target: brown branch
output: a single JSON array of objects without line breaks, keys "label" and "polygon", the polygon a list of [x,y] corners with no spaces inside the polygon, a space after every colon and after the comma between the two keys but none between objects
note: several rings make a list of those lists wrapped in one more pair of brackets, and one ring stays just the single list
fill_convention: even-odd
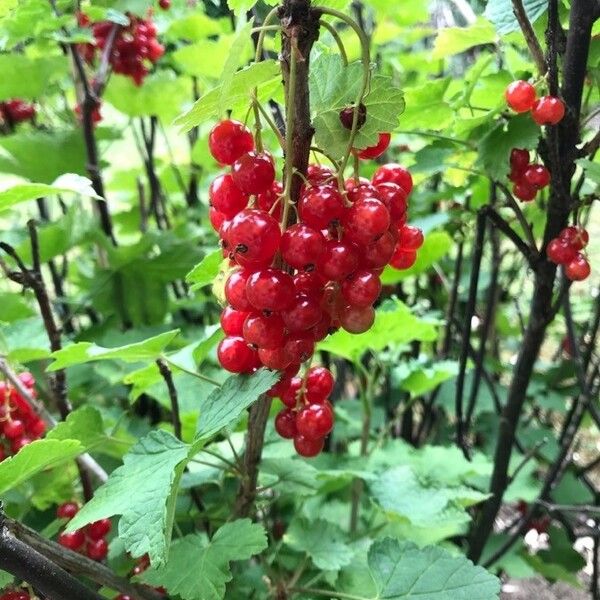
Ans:
[{"label": "brown branch", "polygon": [[157,359],[156,362],[160,373],[164,380],[168,390],[171,406],[172,422],[175,436],[180,440],[182,439],[182,428],[177,391],[175,387],[171,371],[166,363],[163,359]]},{"label": "brown branch", "polygon": [[536,65],[538,72],[542,77],[547,71],[547,67],[543,51],[527,15],[522,0],[512,0],[513,11],[525,38],[528,47],[531,55]]}]

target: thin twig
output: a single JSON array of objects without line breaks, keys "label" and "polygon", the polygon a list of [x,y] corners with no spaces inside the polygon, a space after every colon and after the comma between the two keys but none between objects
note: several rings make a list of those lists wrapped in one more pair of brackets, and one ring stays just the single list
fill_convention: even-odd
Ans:
[{"label": "thin twig", "polygon": [[522,31],[531,55],[536,65],[538,72],[542,76],[546,73],[547,69],[543,51],[527,15],[522,0],[512,0],[513,11]]},{"label": "thin twig", "polygon": [[182,428],[177,391],[173,380],[172,373],[165,360],[159,358],[156,361],[159,371],[164,380],[168,390],[171,406],[171,410],[172,422],[175,436],[180,440],[182,439]]}]

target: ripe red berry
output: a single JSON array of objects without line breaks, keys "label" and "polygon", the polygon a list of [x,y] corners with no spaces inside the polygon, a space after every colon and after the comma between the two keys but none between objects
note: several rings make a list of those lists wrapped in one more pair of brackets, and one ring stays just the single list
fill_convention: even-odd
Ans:
[{"label": "ripe red berry", "polygon": [[320,186],[312,187],[304,192],[299,202],[299,215],[302,222],[316,230],[326,229],[331,224],[339,221],[344,213],[344,203],[343,198],[337,189],[330,185],[322,185]]},{"label": "ripe red berry", "polygon": [[327,312],[323,311],[322,316],[319,322],[314,326],[309,331],[315,343],[324,340],[329,334],[334,332],[334,328],[332,326],[332,321],[331,317]]},{"label": "ripe red berry", "polygon": [[251,273],[242,269],[232,272],[225,284],[225,296],[227,301],[233,309],[245,312],[252,310],[252,306],[248,300],[246,293],[246,285]]},{"label": "ripe red berry", "polygon": [[246,311],[238,311],[227,305],[223,310],[220,317],[220,321],[221,327],[226,336],[241,336],[242,334],[244,322],[250,313]]},{"label": "ripe red berry", "polygon": [[589,235],[587,231],[581,227],[569,226],[562,230],[559,235],[560,239],[567,241],[575,250],[580,250],[586,247],[589,241]]},{"label": "ripe red berry", "polygon": [[408,170],[396,163],[389,163],[379,167],[375,172],[372,178],[373,185],[377,186],[383,183],[394,183],[398,185],[406,192],[407,196],[411,193],[413,186],[412,176]]},{"label": "ripe red berry", "polygon": [[303,457],[310,458],[318,455],[323,450],[324,444],[324,439],[311,439],[299,434],[294,437],[294,446],[298,454]]},{"label": "ripe red berry", "polygon": [[118,594],[120,595],[116,596],[114,600],[133,600],[133,597],[125,594]]},{"label": "ripe red berry", "polygon": [[367,111],[366,107],[363,103],[359,103],[358,110],[356,110],[355,106],[351,106],[343,109],[340,111],[339,116],[341,122],[344,128],[351,130],[353,125],[354,115],[357,111],[357,120],[356,128],[359,129],[363,126],[366,121],[367,115]]},{"label": "ripe red berry", "polygon": [[215,231],[219,232],[223,224],[226,220],[225,215],[217,210],[213,206],[209,206],[209,219],[212,226]]},{"label": "ripe red berry", "polygon": [[[269,369],[281,371],[287,368],[291,363],[291,357],[287,355],[283,346],[271,349],[261,348],[258,349],[258,357],[263,366]],[[278,396],[278,390],[275,390],[273,395]]]},{"label": "ripe red berry", "polygon": [[85,543],[85,536],[83,530],[77,530],[70,533],[61,533],[58,537],[58,543],[62,546],[71,550],[76,551],[80,549]]},{"label": "ripe red berry", "polygon": [[376,188],[377,197],[383,202],[390,212],[391,221],[396,221],[405,218],[408,205],[407,200],[408,195],[403,188],[396,184],[389,182],[377,185]]},{"label": "ripe red berry", "polygon": [[284,260],[290,266],[300,270],[312,270],[322,257],[325,251],[325,240],[321,232],[314,229],[304,224],[300,223],[291,226],[284,232],[281,238],[281,253]]},{"label": "ripe red berry", "polygon": [[71,519],[79,512],[79,507],[77,503],[73,502],[67,502],[58,506],[56,514],[58,518],[67,519]]},{"label": "ripe red berry", "polygon": [[581,281],[586,279],[589,275],[591,271],[589,263],[584,255],[578,252],[574,259],[567,264],[565,268],[565,276],[572,281]]},{"label": "ripe red berry", "polygon": [[87,536],[93,540],[99,540],[103,538],[112,530],[112,524],[109,518],[105,518],[87,525],[86,530]]},{"label": "ripe red berry", "polygon": [[326,403],[310,404],[300,409],[296,416],[296,427],[299,434],[310,439],[319,439],[324,437],[332,430],[334,422],[333,411],[329,403],[325,402]]},{"label": "ripe red berry", "polygon": [[31,600],[31,597],[27,591],[23,590],[12,590],[3,593],[0,597],[0,600]]},{"label": "ripe red berry", "polygon": [[294,275],[293,279],[296,291],[300,293],[315,297],[321,297],[323,293],[324,287],[326,282],[317,271],[309,271],[305,272],[300,272]]},{"label": "ripe red berry", "polygon": [[358,157],[362,159],[374,159],[379,157],[386,151],[389,146],[391,139],[391,133],[379,133],[379,138],[376,144],[357,151]]},{"label": "ripe red berry", "polygon": [[295,376],[289,380],[287,386],[282,391],[280,398],[283,404],[288,407],[292,409],[296,407],[299,402],[301,403],[303,399],[299,397],[299,393],[302,386],[302,381],[301,377]]},{"label": "ripe red berry", "polygon": [[36,439],[40,437],[44,434],[46,430],[46,424],[42,419],[38,418],[31,421],[28,425],[28,431],[31,437]]},{"label": "ripe red berry", "polygon": [[363,333],[372,327],[375,319],[375,312],[372,306],[366,307],[362,307],[347,305],[340,310],[339,316],[341,327],[350,333],[356,334]]},{"label": "ripe red berry", "polygon": [[208,141],[209,149],[213,157],[221,164],[231,165],[244,154],[254,149],[254,142],[252,134],[248,128],[240,122],[233,120],[223,120],[214,126],[209,135]]},{"label": "ripe red berry", "polygon": [[259,153],[252,151],[241,155],[232,165],[232,177],[237,187],[247,194],[259,194],[268,191],[271,187],[275,180],[275,169],[272,157],[267,153]]},{"label": "ripe red berry", "polygon": [[417,227],[409,225],[405,225],[399,230],[398,243],[398,247],[404,250],[417,250],[423,245],[424,239],[422,231]]},{"label": "ripe red berry", "polygon": [[16,419],[12,419],[7,421],[3,424],[3,432],[5,436],[9,439],[14,439],[18,438],[24,434],[25,428],[25,424],[20,420]]},{"label": "ripe red berry", "polygon": [[328,184],[332,184],[335,178],[335,174],[331,168],[322,165],[310,164],[307,169],[307,179],[311,186],[318,186]]},{"label": "ripe red berry", "polygon": [[305,331],[316,325],[322,319],[322,311],[319,300],[313,296],[302,294],[296,296],[294,303],[289,309],[282,311],[281,315],[288,331],[293,332]]},{"label": "ripe red berry", "polygon": [[341,289],[341,293],[348,304],[363,307],[371,306],[379,296],[381,289],[381,283],[379,277],[370,271],[366,270],[358,270],[342,282]]},{"label": "ripe red berry", "polygon": [[166,11],[170,9],[171,5],[171,0],[159,0],[159,5],[161,9]]},{"label": "ripe red berry", "polygon": [[284,351],[290,356],[292,364],[300,364],[306,361],[314,354],[315,344],[314,339],[309,332],[292,333],[285,344]]},{"label": "ripe red berry", "polygon": [[[256,202],[257,208],[269,213],[277,220],[279,220],[281,216],[281,198],[283,194],[283,187],[281,183],[275,180],[268,190],[257,195]],[[277,203],[278,203],[275,209],[272,207]]]},{"label": "ripe red berry", "polygon": [[560,264],[565,265],[574,259],[577,254],[577,250],[566,240],[555,238],[549,242],[546,251],[548,259],[556,264]]},{"label": "ripe red berry", "polygon": [[258,356],[255,350],[250,347],[243,338],[230,336],[223,339],[219,344],[217,348],[217,355],[219,362],[224,369],[234,373],[248,373],[253,371],[258,365]]},{"label": "ripe red berry", "polygon": [[272,349],[282,347],[285,339],[284,323],[282,319],[279,315],[273,313],[268,315],[261,313],[251,313],[247,318],[243,326],[243,337],[247,343],[260,348]]},{"label": "ripe red berry", "polygon": [[401,270],[410,268],[414,264],[416,260],[417,254],[415,250],[405,250],[401,247],[397,247],[392,256],[390,260],[389,264],[396,269]]},{"label": "ripe red berry", "polygon": [[275,416],[275,428],[278,434],[283,438],[288,439],[292,439],[297,435],[296,420],[296,414],[290,408],[284,408]]},{"label": "ripe red berry", "polygon": [[357,201],[347,210],[342,222],[344,227],[344,234],[347,239],[356,244],[364,246],[368,245],[376,241],[390,227],[390,215],[388,210],[382,202],[374,198],[366,198]]},{"label": "ripe red berry", "polygon": [[243,266],[260,266],[269,264],[272,260],[279,247],[281,236],[279,224],[273,217],[263,211],[255,209],[244,209],[233,218],[228,233],[228,239],[234,259]]},{"label": "ripe red berry", "polygon": [[529,151],[525,149],[512,148],[510,158],[510,165],[512,170],[522,172],[528,167],[529,163]]},{"label": "ripe red berry", "polygon": [[230,174],[222,174],[215,178],[209,187],[209,198],[211,205],[228,219],[232,218],[245,208],[248,204],[249,196],[241,191],[235,184]]},{"label": "ripe red berry", "polygon": [[505,97],[508,104],[515,112],[520,113],[530,111],[536,99],[536,92],[534,87],[526,81],[520,80],[511,82],[505,92]]},{"label": "ripe red berry", "polygon": [[347,193],[347,197],[350,202],[355,202],[360,199],[367,198],[378,198],[378,192],[368,179],[361,177],[358,181],[353,178],[346,180],[345,185],[345,189]]},{"label": "ripe red berry", "polygon": [[332,373],[324,367],[317,367],[319,366],[309,368],[306,378],[306,398],[309,403],[322,403],[332,392],[334,384],[334,379]]},{"label": "ripe red berry", "polygon": [[516,197],[522,201],[527,202],[534,200],[537,194],[537,189],[534,187],[523,181],[517,181],[513,186],[513,193]]},{"label": "ripe red berry", "polygon": [[108,544],[105,539],[98,539],[100,540],[89,541],[86,546],[86,553],[89,558],[96,561],[100,561],[105,559],[108,553]]},{"label": "ripe red berry", "polygon": [[35,379],[31,373],[27,372],[23,372],[18,375],[19,379],[23,385],[27,388],[31,390],[35,387]]},{"label": "ripe red berry", "polygon": [[546,187],[550,182],[551,177],[550,173],[546,167],[542,165],[530,165],[525,170],[523,174],[523,181],[534,188],[539,189]]},{"label": "ripe red berry", "polygon": [[561,99],[551,96],[544,96],[535,102],[531,112],[533,120],[539,125],[555,125],[563,119],[565,111],[565,106]]},{"label": "ripe red berry", "polygon": [[393,234],[389,231],[386,231],[379,239],[362,250],[361,258],[362,264],[368,269],[381,268],[388,264],[394,252],[396,245],[396,240]]},{"label": "ripe red berry", "polygon": [[248,279],[246,286],[246,296],[251,305],[257,310],[280,311],[291,307],[294,303],[296,294],[292,277],[288,274],[282,271],[272,268],[268,268],[253,273]]},{"label": "ripe red berry", "polygon": [[319,266],[319,272],[329,280],[340,281],[346,278],[357,268],[359,260],[359,254],[357,248],[351,242],[330,240],[326,244],[326,248],[324,256]]},{"label": "ripe red berry", "polygon": [[22,448],[30,444],[33,440],[25,436],[12,440],[11,447],[11,451],[15,454],[19,452]]}]

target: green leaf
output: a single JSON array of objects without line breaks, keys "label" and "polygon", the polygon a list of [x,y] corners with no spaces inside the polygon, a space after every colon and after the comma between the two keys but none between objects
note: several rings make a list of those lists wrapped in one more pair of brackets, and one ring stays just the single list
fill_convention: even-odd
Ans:
[{"label": "green leaf", "polygon": [[[519,24],[514,14],[512,0],[488,0],[484,14],[495,26],[498,33],[504,35],[520,29]],[[545,0],[523,0],[523,5],[531,23],[534,23],[540,16],[546,12],[548,4]]]},{"label": "green leaf", "polygon": [[389,600],[473,600],[494,600],[499,597],[500,581],[481,567],[473,565],[471,561],[461,556],[457,557],[438,547],[428,547],[421,549],[411,543],[386,538],[373,543],[368,554],[368,565],[377,590],[377,598]]},{"label": "green leaf", "polygon": [[117,359],[127,362],[139,362],[152,361],[158,359],[167,346],[179,335],[179,330],[173,330],[155,336],[143,341],[115,348],[105,348],[89,342],[82,342],[71,345],[51,354],[55,361],[48,366],[48,371],[54,371],[78,364],[96,361]]},{"label": "green leaf", "polygon": [[239,15],[242,15],[254,7],[258,0],[227,0],[227,4],[230,10],[234,12]]},{"label": "green leaf", "polygon": [[319,344],[319,349],[341,356],[355,362],[367,351],[377,352],[390,345],[405,344],[413,340],[432,341],[437,337],[435,324],[414,316],[407,306],[398,301],[392,311],[377,310],[374,326],[369,331],[357,335],[351,334],[343,330],[338,331]]},{"label": "green leaf", "polygon": [[21,449],[17,454],[4,460],[0,464],[0,495],[8,490],[16,487],[44,469],[55,467],[73,459],[84,451],[82,444],[76,440],[70,439],[62,440],[45,439],[35,441]]},{"label": "green leaf", "polygon": [[164,586],[171,595],[176,595],[184,600],[220,600],[225,597],[226,583],[232,580],[229,562],[239,560],[246,560],[263,551],[267,546],[266,532],[261,525],[252,523],[249,519],[239,519],[226,524],[219,528],[211,540],[207,541],[205,536],[196,534],[186,536],[173,542],[170,553],[169,561],[164,566],[146,571],[140,578],[143,582],[153,586]]},{"label": "green leaf", "polygon": [[186,14],[182,18],[174,20],[170,23],[165,35],[169,39],[177,40],[184,39],[192,42],[221,34],[222,29],[218,21],[200,12],[195,12]]},{"label": "green leaf", "polygon": [[436,60],[441,59],[463,52],[468,49],[482,44],[493,43],[496,39],[496,33],[492,25],[480,17],[476,22],[466,27],[449,27],[440,29],[436,38],[432,54],[432,59]]},{"label": "green leaf", "polygon": [[13,52],[9,54],[0,54],[0,72],[2,76],[0,80],[0,101],[18,98],[29,100],[34,100],[42,96],[49,86],[63,78],[68,69],[68,62],[66,57],[60,56],[45,56],[33,58]]},{"label": "green leaf", "polygon": [[65,174],[55,180],[53,184],[49,185],[41,183],[23,183],[14,185],[6,189],[0,191],[0,210],[4,210],[12,207],[18,204],[42,197],[66,193],[74,193],[94,198],[101,199],[95,192],[91,186],[91,181],[84,177],[73,174]]},{"label": "green leaf", "polygon": [[178,485],[190,448],[165,431],[156,430],[139,440],[124,457],[124,464],[111,473],[107,482],[97,489],[92,500],[88,502],[68,525],[68,531],[73,531],[99,519],[121,515],[117,534],[134,558],[148,553],[152,563],[157,566],[164,564],[167,559],[174,513],[174,502]]},{"label": "green leaf", "polygon": [[[458,374],[458,365],[457,361],[435,361],[430,365],[411,370],[405,378],[401,379],[399,384],[400,388],[410,393],[411,397],[415,397],[420,396],[434,389],[440,384]],[[394,376],[398,378],[398,370],[394,370]]]},{"label": "green leaf", "polygon": [[55,427],[48,432],[45,439],[68,440],[78,440],[87,450],[101,443],[106,441],[107,437],[104,432],[103,421],[100,413],[94,406],[86,405],[74,411],[68,415],[66,420],[58,423]]},{"label": "green leaf", "polygon": [[580,167],[584,170],[586,177],[596,184],[600,184],[600,164],[587,159],[579,159],[575,161],[579,167]]},{"label": "green leaf", "polygon": [[235,375],[228,378],[221,387],[215,389],[200,405],[200,415],[197,428],[196,439],[201,441],[209,438],[237,419],[245,409],[258,399],[260,395],[269,390],[277,382],[278,374],[272,371],[262,369],[252,375]]},{"label": "green leaf", "polygon": [[223,67],[219,81],[220,90],[219,95],[219,105],[223,106],[227,103],[235,74],[240,63],[248,49],[250,48],[252,39],[251,32],[253,24],[253,18],[238,29],[230,46],[229,53]]},{"label": "green leaf", "polygon": [[30,318],[13,321],[9,326],[1,328],[3,336],[0,336],[0,346],[7,355],[8,360],[25,363],[34,360],[47,358],[50,354],[48,338],[43,322],[38,315]]},{"label": "green leaf", "polygon": [[451,123],[453,118],[453,112],[448,103],[443,99],[450,83],[450,78],[431,80],[413,87],[404,87],[406,108],[400,122],[402,129],[406,130],[415,129],[427,129],[438,132]]},{"label": "green leaf", "polygon": [[186,276],[186,280],[191,286],[191,291],[196,290],[214,282],[219,272],[220,266],[223,261],[223,255],[222,250],[218,249],[203,257],[201,262],[196,265]]},{"label": "green leaf", "polygon": [[409,269],[397,270],[390,266],[385,268],[381,278],[384,285],[392,285],[404,280],[426,272],[449,252],[453,245],[453,241],[449,234],[444,231],[436,231],[426,235],[424,241],[423,246],[417,251],[417,258],[415,262]]},{"label": "green leaf", "polygon": [[303,519],[295,518],[284,534],[284,542],[293,549],[308,554],[317,568],[324,570],[338,570],[350,563],[354,554],[341,529],[329,522],[319,519],[309,522]]}]

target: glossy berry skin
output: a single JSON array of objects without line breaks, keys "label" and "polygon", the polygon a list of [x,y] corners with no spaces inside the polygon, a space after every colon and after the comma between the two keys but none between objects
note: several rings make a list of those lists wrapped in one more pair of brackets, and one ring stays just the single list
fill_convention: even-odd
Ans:
[{"label": "glossy berry skin", "polygon": [[318,186],[328,184],[332,184],[335,178],[335,174],[331,168],[322,165],[312,164],[307,167],[307,179],[311,186]]},{"label": "glossy berry skin", "polygon": [[159,0],[159,6],[161,9],[166,11],[170,9],[171,5],[171,0]]},{"label": "glossy berry skin", "polygon": [[375,189],[376,189],[377,198],[379,198],[389,210],[391,220],[395,222],[405,218],[408,206],[407,201],[408,195],[403,188],[396,184],[389,182],[377,185]]},{"label": "glossy berry skin", "polygon": [[254,150],[254,142],[252,134],[248,128],[240,122],[233,120],[223,120],[215,125],[209,134],[208,143],[211,154],[219,163],[226,165],[231,165],[244,154]]},{"label": "glossy berry skin", "polygon": [[312,439],[298,434],[294,439],[294,446],[297,453],[301,456],[308,458],[315,457],[323,450],[324,444],[324,439]]},{"label": "glossy berry skin", "polygon": [[[277,220],[279,220],[281,216],[281,204],[280,200],[283,193],[283,187],[281,183],[277,181],[274,181],[270,188],[266,191],[256,196],[256,207],[269,213]],[[276,203],[277,203],[277,207],[273,208]]]},{"label": "glossy berry skin", "polygon": [[14,439],[18,438],[23,435],[25,431],[25,427],[24,423],[20,420],[16,419],[12,419],[5,422],[3,426],[3,432],[5,436],[9,439]]},{"label": "glossy berry skin", "polygon": [[282,410],[276,415],[274,424],[276,432],[283,438],[288,439],[292,439],[297,435],[296,418],[296,414],[291,409],[287,408]]},{"label": "glossy berry skin", "polygon": [[580,253],[577,253],[576,257],[565,266],[565,276],[572,281],[581,281],[586,279],[589,275],[591,271],[589,263],[584,255]]},{"label": "glossy berry skin", "polygon": [[86,533],[89,538],[93,540],[99,540],[105,537],[110,532],[112,528],[112,524],[110,520],[106,518],[97,521],[90,524],[86,527]]},{"label": "glossy berry skin", "polygon": [[280,398],[283,404],[287,407],[291,409],[295,408],[302,399],[299,397],[299,393],[302,386],[302,381],[301,377],[295,376],[289,380],[287,387],[282,391]]},{"label": "glossy berry skin", "polygon": [[565,111],[565,106],[561,99],[553,96],[544,96],[535,102],[531,112],[533,120],[539,125],[555,125],[563,119]]},{"label": "glossy berry skin", "polygon": [[348,200],[353,203],[361,199],[368,198],[379,198],[376,188],[366,179],[361,177],[358,182],[354,178],[350,179],[345,182],[345,188]]},{"label": "glossy berry skin", "polygon": [[284,345],[284,350],[291,359],[291,364],[301,364],[310,358],[314,353],[315,345],[314,338],[307,332],[292,333]]},{"label": "glossy berry skin", "polygon": [[522,201],[527,202],[534,200],[537,194],[537,189],[534,187],[522,181],[519,181],[513,185],[513,193],[518,199]]},{"label": "glossy berry skin", "polygon": [[545,187],[550,183],[551,177],[550,173],[547,168],[542,165],[529,165],[523,173],[523,181],[529,185],[537,189],[541,189]]},{"label": "glossy berry skin", "polygon": [[398,185],[406,192],[407,196],[411,193],[413,186],[412,176],[408,170],[396,163],[390,163],[383,165],[376,170],[372,178],[373,185],[377,186],[383,183],[394,183]]},{"label": "glossy berry skin", "polygon": [[232,218],[245,208],[248,204],[249,196],[241,191],[235,184],[230,174],[222,174],[215,178],[209,187],[209,198],[211,205],[228,219]]},{"label": "glossy berry skin", "polygon": [[85,543],[85,536],[83,530],[77,530],[70,533],[61,533],[58,537],[58,543],[62,546],[71,550],[76,551],[80,549]]},{"label": "glossy berry skin", "polygon": [[422,231],[417,227],[409,225],[405,225],[399,230],[398,247],[399,247],[405,250],[417,250],[423,245],[424,239]]},{"label": "glossy berry skin", "polygon": [[219,362],[224,369],[234,373],[250,373],[258,364],[258,356],[255,351],[249,346],[243,338],[230,336],[223,339],[219,344],[217,348],[217,355]]},{"label": "glossy berry skin", "polygon": [[573,226],[570,226],[563,229],[559,234],[559,238],[566,241],[576,250],[580,250],[586,247],[589,241],[589,234],[585,229]]},{"label": "glossy berry skin", "polygon": [[238,311],[227,305],[221,313],[220,321],[221,327],[226,336],[242,336],[244,322],[250,313],[246,311]]},{"label": "glossy berry skin", "polygon": [[417,254],[415,250],[406,250],[400,247],[397,247],[392,256],[389,264],[396,269],[401,270],[410,268],[414,264],[416,260]]},{"label": "glossy berry skin", "polygon": [[273,217],[263,211],[255,209],[245,209],[236,215],[232,220],[228,235],[229,242],[235,261],[244,266],[258,266],[270,264],[279,247],[281,236],[279,224]]},{"label": "glossy berry skin", "polygon": [[326,249],[324,257],[319,266],[319,271],[327,280],[340,281],[346,278],[357,268],[359,261],[359,255],[357,247],[348,242],[331,240],[326,243]]},{"label": "glossy berry skin", "polygon": [[29,593],[24,590],[11,590],[13,591],[8,591],[0,595],[0,600],[31,600]]},{"label": "glossy berry skin", "polygon": [[379,277],[370,271],[366,270],[358,270],[342,282],[341,289],[342,295],[348,304],[361,307],[367,307],[372,305],[377,299],[381,291],[381,283]]},{"label": "glossy berry skin", "polygon": [[296,292],[320,298],[322,296],[324,288],[326,282],[317,271],[298,272],[293,278],[294,284]]},{"label": "glossy berry skin", "polygon": [[515,112],[520,113],[531,110],[536,99],[536,92],[534,87],[526,81],[520,80],[511,82],[505,92],[505,97],[508,104]]},{"label": "glossy berry skin", "polygon": [[105,539],[100,539],[98,540],[90,541],[86,546],[86,553],[89,558],[96,561],[100,561],[105,559],[108,553],[108,544]]},{"label": "glossy berry skin", "polygon": [[299,212],[300,218],[303,223],[316,230],[326,229],[332,224],[340,221],[344,213],[344,202],[342,196],[336,188],[330,185],[320,185],[322,186],[312,187],[304,192],[299,202]]},{"label": "glossy berry skin", "polygon": [[510,165],[512,170],[522,172],[528,167],[529,163],[529,151],[525,149],[512,148],[510,156]]},{"label": "glossy berry skin", "polygon": [[247,343],[259,348],[272,349],[282,347],[285,340],[284,323],[280,316],[276,314],[265,315],[261,313],[251,313],[247,318],[243,326],[243,337]]},{"label": "glossy berry skin", "polygon": [[294,305],[281,313],[285,325],[290,332],[296,332],[305,331],[316,325],[322,319],[322,311],[319,300],[315,297],[304,294],[300,294],[295,297]]},{"label": "glossy berry skin", "polygon": [[116,596],[114,600],[133,600],[133,597],[130,596],[125,594],[118,594],[120,595]]},{"label": "glossy berry skin", "polygon": [[555,238],[549,242],[546,251],[548,259],[556,264],[565,265],[575,259],[578,250],[575,248],[565,240],[559,238]]},{"label": "glossy berry skin", "polygon": [[363,333],[372,327],[375,319],[375,312],[372,306],[366,307],[360,307],[348,305],[342,308],[339,315],[341,327],[350,333],[356,334]]},{"label": "glossy berry skin", "polygon": [[11,444],[11,450],[14,454],[18,453],[21,449],[32,442],[33,440],[28,437],[20,437],[13,440]]},{"label": "glossy berry skin", "polygon": [[325,240],[321,232],[314,229],[304,224],[300,223],[291,226],[282,234],[280,248],[283,259],[290,266],[300,270],[312,270],[322,257],[325,251]]},{"label": "glossy berry skin", "polygon": [[388,231],[383,234],[377,241],[363,249],[361,256],[362,265],[368,268],[381,268],[388,264],[394,252],[396,244],[396,240],[392,233]]},{"label": "glossy berry skin", "polygon": [[209,206],[209,219],[212,226],[215,231],[219,232],[223,224],[226,220],[225,215],[217,210],[213,206]]},{"label": "glossy berry skin", "polygon": [[319,439],[324,437],[332,430],[334,422],[333,410],[328,402],[316,404],[310,404],[302,408],[296,415],[296,427],[299,434],[310,439]]},{"label": "glossy berry skin", "polygon": [[258,356],[262,365],[269,369],[281,371],[289,367],[292,361],[290,356],[287,355],[284,347],[279,347],[271,349],[259,348],[258,351]]},{"label": "glossy berry skin", "polygon": [[367,115],[367,111],[366,106],[362,103],[360,103],[357,111],[354,105],[343,109],[342,109],[339,114],[340,121],[345,129],[352,130],[355,112],[358,112],[357,117],[356,130],[360,129],[366,121]]},{"label": "glossy berry skin", "polygon": [[257,310],[278,311],[285,310],[293,306],[296,295],[292,277],[286,273],[277,269],[272,268],[268,268],[253,273],[248,279],[246,286],[246,295],[251,305]]},{"label": "glossy berry skin", "polygon": [[58,506],[56,513],[57,518],[66,519],[71,519],[78,513],[79,509],[79,505],[74,502],[66,502]]},{"label": "glossy berry skin", "polygon": [[246,293],[246,285],[251,273],[248,271],[242,269],[232,272],[226,282],[224,291],[227,301],[233,309],[244,312],[248,312],[252,310],[252,306],[248,300]]},{"label": "glossy berry skin", "polygon": [[332,373],[324,367],[311,367],[308,372],[306,378],[306,398],[309,403],[322,403],[325,399],[329,397],[333,389],[334,383],[334,379]]},{"label": "glossy berry skin", "polygon": [[378,142],[374,145],[357,151],[358,157],[362,159],[374,159],[379,157],[386,151],[389,146],[391,139],[391,133],[379,133]]},{"label": "glossy berry skin", "polygon": [[241,155],[232,165],[232,177],[237,187],[247,194],[258,194],[263,193],[269,190],[275,181],[275,169],[272,157],[267,153],[259,153],[252,151]]},{"label": "glossy berry skin", "polygon": [[388,210],[382,202],[374,198],[367,198],[356,201],[347,211],[343,220],[344,232],[345,238],[356,244],[364,246],[368,245],[376,241],[390,227],[390,214]]}]

